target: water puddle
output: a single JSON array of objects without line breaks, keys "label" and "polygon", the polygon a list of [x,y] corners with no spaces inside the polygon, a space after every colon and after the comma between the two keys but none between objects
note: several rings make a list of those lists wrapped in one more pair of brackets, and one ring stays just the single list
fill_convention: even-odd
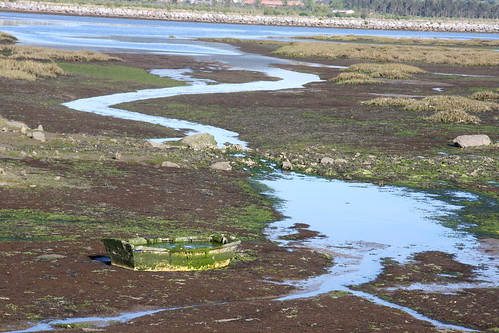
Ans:
[{"label": "water puddle", "polygon": [[194,249],[211,248],[220,247],[220,243],[202,242],[173,242],[169,243],[164,243],[150,244],[146,246],[149,247],[160,248],[167,249]]},{"label": "water puddle", "polygon": [[24,330],[11,331],[8,333],[23,333],[47,331],[53,330],[60,327],[75,325],[89,325],[93,327],[104,327],[116,323],[124,323],[137,318],[168,310],[176,310],[183,307],[177,307],[175,308],[143,311],[128,313],[123,313],[117,316],[107,317],[95,317],[75,318],[52,320],[43,322]]},{"label": "water puddle", "polygon": [[450,76],[466,77],[483,78],[493,78],[497,76],[487,75],[482,75],[464,74],[447,73],[443,73],[435,72],[436,73],[431,73],[435,75]]},{"label": "water puddle", "polygon": [[[269,180],[260,180],[272,190],[269,194],[284,200],[280,208],[281,213],[288,218],[273,224],[273,228],[268,230],[269,238],[287,245],[290,241],[282,241],[281,236],[294,232],[290,227],[297,223],[309,224],[311,229],[320,233],[321,237],[304,244],[333,254],[334,265],[327,274],[312,278],[306,281],[288,282],[301,288],[298,292],[284,297],[288,299],[313,296],[333,290],[342,290],[349,286],[365,283],[374,280],[382,270],[382,258],[391,258],[401,263],[406,263],[415,253],[427,251],[438,251],[454,254],[457,261],[479,267],[478,278],[497,285],[498,279],[494,259],[478,250],[480,244],[476,238],[465,232],[450,229],[437,222],[440,217],[453,214],[460,208],[441,201],[434,195],[391,186],[382,187],[370,184],[362,184],[323,179],[291,173],[274,175]],[[471,201],[480,199],[460,192],[450,192],[446,195],[457,199],[464,197]]]}]

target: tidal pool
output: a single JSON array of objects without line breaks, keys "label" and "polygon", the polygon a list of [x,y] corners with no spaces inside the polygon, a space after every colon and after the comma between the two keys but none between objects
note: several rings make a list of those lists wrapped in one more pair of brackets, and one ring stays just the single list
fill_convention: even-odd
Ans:
[{"label": "tidal pool", "polygon": [[[286,218],[273,224],[268,230],[268,236],[273,240],[288,244],[294,241],[281,241],[280,236],[293,232],[289,227],[297,223],[310,224],[310,229],[320,232],[321,236],[300,245],[310,247],[332,255],[334,264],[327,274],[301,281],[288,282],[300,287],[298,291],[281,299],[289,299],[313,296],[333,290],[349,290],[349,286],[362,284],[374,280],[381,271],[383,258],[391,258],[401,263],[406,263],[414,253],[429,251],[440,251],[455,255],[455,260],[478,267],[478,279],[489,282],[480,285],[495,286],[499,283],[495,259],[478,250],[479,242],[472,234],[447,228],[439,222],[440,218],[454,214],[460,207],[446,203],[433,194],[416,191],[401,187],[381,186],[325,179],[292,173],[288,174],[275,172],[270,178],[259,180],[271,189],[268,193],[282,200],[279,209]],[[468,200],[478,200],[478,197],[460,192],[449,192],[445,195],[457,198],[466,196]]]}]

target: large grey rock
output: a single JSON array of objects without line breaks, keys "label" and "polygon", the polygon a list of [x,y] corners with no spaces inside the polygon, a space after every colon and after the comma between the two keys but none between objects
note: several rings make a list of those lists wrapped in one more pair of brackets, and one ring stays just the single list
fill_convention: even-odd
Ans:
[{"label": "large grey rock", "polygon": [[187,136],[181,140],[180,139],[181,144],[187,146],[192,149],[198,150],[209,149],[214,149],[218,148],[217,143],[213,135],[212,135],[208,133],[202,133],[198,134]]},{"label": "large grey rock", "polygon": [[17,121],[9,121],[7,124],[8,127],[13,128],[18,128],[22,133],[26,133],[26,132],[29,127],[25,124],[21,122]]},{"label": "large grey rock", "polygon": [[232,170],[232,168],[229,162],[225,161],[221,162],[217,162],[211,165],[210,168],[216,170],[228,171]]},{"label": "large grey rock", "polygon": [[453,141],[454,144],[459,147],[464,148],[478,146],[488,145],[492,144],[490,139],[487,135],[479,134],[477,135],[463,135],[456,137]]},{"label": "large grey rock", "polygon": [[44,133],[39,131],[36,131],[29,133],[28,136],[34,139],[39,141],[44,142],[46,141],[46,138]]}]

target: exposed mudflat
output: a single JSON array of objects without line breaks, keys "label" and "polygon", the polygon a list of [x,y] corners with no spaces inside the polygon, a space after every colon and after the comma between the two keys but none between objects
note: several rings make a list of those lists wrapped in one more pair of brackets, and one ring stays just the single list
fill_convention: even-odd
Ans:
[{"label": "exposed mudflat", "polygon": [[[130,83],[118,84],[77,76],[33,82],[0,80],[2,101],[0,111],[1,117],[24,122],[32,128],[42,124],[49,138],[46,144],[27,139],[20,132],[0,131],[0,165],[8,178],[0,188],[0,219],[13,227],[4,233],[13,237],[0,244],[0,331],[25,328],[42,319],[111,315],[138,310],[193,306],[154,314],[100,329],[107,332],[153,332],[174,330],[179,332],[254,331],[361,332],[378,330],[389,332],[436,332],[433,326],[398,310],[377,305],[343,292],[281,302],[270,299],[288,294],[293,288],[278,282],[321,274],[331,261],[329,257],[303,248],[286,249],[264,239],[259,230],[241,228],[232,216],[249,206],[265,211],[274,219],[279,216],[256,192],[245,185],[248,175],[242,171],[220,172],[206,168],[210,163],[231,158],[236,166],[245,164],[219,152],[196,152],[178,148],[159,150],[146,145],[145,138],[182,136],[177,132],[163,127],[72,111],[59,104],[80,98],[144,88]],[[187,96],[130,103],[127,107],[141,112],[179,117],[184,113],[191,119],[237,131],[262,156],[291,160],[302,169],[326,156],[349,160],[348,165],[323,165],[314,173],[386,183],[410,178],[411,171],[394,169],[373,178],[355,172],[359,167],[368,168],[363,156],[383,154],[369,159],[414,159],[424,155],[442,165],[456,159],[437,152],[453,152],[471,172],[480,163],[485,176],[495,167],[496,147],[463,151],[449,145],[454,136],[475,131],[471,126],[442,126],[420,121],[421,115],[388,108],[371,109],[358,103],[378,93],[416,95],[436,93],[433,88],[451,89],[456,93],[469,93],[472,87],[495,87],[497,79],[478,77],[457,78],[430,74],[436,72],[489,75],[490,68],[421,65],[429,74],[418,74],[416,81],[378,85],[338,85],[328,81],[318,82],[296,91]],[[469,288],[447,294],[397,288],[420,282],[470,282],[475,268],[456,262],[446,254],[429,252],[416,255],[413,261],[404,265],[387,260],[385,271],[378,280],[358,288],[386,297],[442,321],[485,330],[499,327],[496,288]],[[238,257],[228,268],[203,272],[134,272],[107,265],[93,259],[106,255],[99,239],[107,236],[130,237],[136,234],[157,234],[159,230],[201,231],[215,229],[247,237]],[[222,82],[245,82],[254,80],[259,74],[220,70],[206,73],[207,64],[181,57],[120,54],[126,65],[143,68],[191,68],[200,75]],[[497,193],[497,186],[480,179],[464,182],[460,175],[442,175],[442,181],[457,187]],[[480,114],[493,139],[497,140],[497,113]],[[338,69],[302,66],[293,68],[317,73],[326,80],[338,74]],[[298,224],[291,233],[296,241],[316,236],[306,225]],[[183,168],[159,167],[164,160],[177,161]],[[246,51],[266,53],[268,47],[246,45]],[[322,61],[329,64],[348,65],[350,60]],[[78,220],[57,218],[57,214],[79,216]],[[480,156],[492,156],[492,161],[482,160]],[[54,214],[50,219],[40,212]],[[426,185],[424,178],[417,185]]]}]

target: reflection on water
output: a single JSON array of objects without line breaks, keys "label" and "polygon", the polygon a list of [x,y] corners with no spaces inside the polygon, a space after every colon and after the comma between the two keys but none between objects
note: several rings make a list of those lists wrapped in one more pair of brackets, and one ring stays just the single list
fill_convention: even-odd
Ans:
[{"label": "reflection on water", "polygon": [[[426,251],[440,251],[456,255],[455,259],[463,263],[481,267],[478,276],[493,287],[499,283],[494,260],[477,249],[479,242],[471,235],[465,232],[449,229],[437,222],[439,217],[452,214],[460,208],[441,201],[429,194],[391,186],[381,187],[376,185],[351,183],[305,176],[292,173],[261,182],[273,190],[271,194],[283,200],[280,209],[283,215],[290,217],[273,224],[273,228],[269,230],[269,238],[288,244],[292,241],[283,241],[278,238],[290,232],[289,227],[297,223],[305,223],[310,225],[310,229],[320,232],[322,237],[303,244],[333,254],[334,265],[328,274],[312,278],[306,281],[291,282],[301,287],[301,291],[283,298],[288,299],[313,296],[333,290],[345,290],[348,286],[361,284],[374,280],[381,271],[382,258],[392,258],[404,264],[415,253]],[[479,198],[457,192],[448,195],[463,196],[471,200]]]}]

